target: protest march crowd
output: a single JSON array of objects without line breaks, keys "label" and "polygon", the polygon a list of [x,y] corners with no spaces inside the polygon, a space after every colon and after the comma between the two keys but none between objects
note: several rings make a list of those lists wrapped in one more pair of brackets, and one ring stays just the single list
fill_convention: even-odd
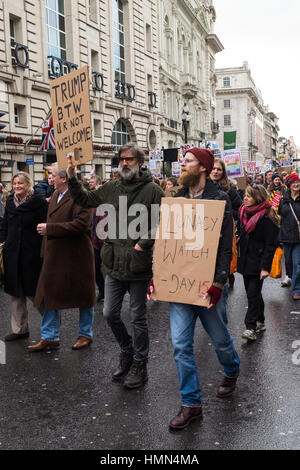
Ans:
[{"label": "protest march crowd", "polygon": [[[29,338],[27,297],[33,302],[41,321],[41,337],[27,347],[28,354],[60,348],[60,310],[79,308],[78,337],[71,348],[76,351],[91,345],[93,337],[94,305],[103,301],[103,314],[120,348],[119,362],[112,374],[112,380],[121,382],[128,390],[140,387],[148,381],[147,366],[150,344],[147,323],[147,300],[155,301],[156,287],[154,277],[153,250],[155,242],[154,231],[158,226],[159,220],[153,225],[150,208],[161,205],[164,196],[202,201],[219,201],[225,209],[221,223],[213,278],[204,295],[205,305],[183,303],[175,299],[165,304],[170,314],[170,328],[181,398],[180,410],[168,424],[173,429],[185,429],[193,419],[202,419],[201,388],[193,349],[195,325],[198,317],[212,342],[224,375],[216,393],[221,400],[234,394],[240,370],[240,360],[227,325],[227,303],[228,289],[234,289],[234,272],[240,273],[243,277],[248,306],[242,338],[252,343],[266,328],[262,290],[264,280],[269,276],[282,279],[281,287],[290,287],[293,300],[300,300],[300,181],[297,174],[268,171],[264,174],[248,175],[246,189],[239,189],[236,180],[229,180],[223,159],[214,158],[212,150],[193,147],[187,150],[181,161],[181,176],[157,180],[146,167],[144,152],[134,144],[129,143],[119,149],[119,168],[112,171],[111,180],[104,182],[95,174],[87,181],[78,179],[73,157],[67,156],[66,170],[53,164],[45,180],[34,185],[28,173],[18,172],[12,177],[11,188],[0,183],[0,216],[1,270],[4,292],[10,296],[11,332],[3,339],[10,342]],[[128,331],[121,317],[122,301],[128,291],[132,332]],[[107,216],[108,209],[113,207],[115,220]],[[140,214],[134,230],[131,230],[138,210]],[[284,263],[284,277],[281,270],[282,259]]]}]

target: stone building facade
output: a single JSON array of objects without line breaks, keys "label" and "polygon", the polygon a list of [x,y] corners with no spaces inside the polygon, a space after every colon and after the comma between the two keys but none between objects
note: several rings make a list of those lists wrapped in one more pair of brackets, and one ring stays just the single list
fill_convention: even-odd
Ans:
[{"label": "stone building facade", "polygon": [[243,161],[263,161],[266,159],[271,159],[275,160],[278,156],[278,135],[279,127],[278,123],[279,119],[273,112],[269,112],[268,106],[265,106],[261,92],[257,87],[252,77],[248,63],[245,61],[242,67],[216,69],[216,74],[218,78],[217,92],[217,116],[220,126],[220,133],[218,136],[218,142],[221,149],[224,148],[224,132],[237,131],[236,143],[236,147],[241,149]]},{"label": "stone building facade", "polygon": [[40,151],[41,127],[51,108],[49,84],[52,79],[82,66],[89,65],[90,77],[90,96],[93,130],[94,161],[80,167],[83,176],[94,170],[106,180],[110,176],[112,160],[120,146],[130,139],[146,150],[153,150],[160,147],[159,84],[158,30],[157,19],[157,0],[0,0],[0,111],[6,113],[0,119],[1,123],[7,126],[0,131],[0,181],[9,181],[13,173],[18,170],[28,171],[35,181],[42,179],[44,165],[54,159],[50,152],[44,153]]},{"label": "stone building facade", "polygon": [[[216,91],[215,54],[223,50],[223,46],[218,38],[214,33],[214,24],[217,17],[212,0],[159,0],[158,14],[159,22],[159,73],[161,113],[161,142],[165,149],[178,147],[187,140],[195,145],[201,145],[206,140],[215,140],[218,130],[216,119]],[[187,125],[185,132],[183,124]]]}]

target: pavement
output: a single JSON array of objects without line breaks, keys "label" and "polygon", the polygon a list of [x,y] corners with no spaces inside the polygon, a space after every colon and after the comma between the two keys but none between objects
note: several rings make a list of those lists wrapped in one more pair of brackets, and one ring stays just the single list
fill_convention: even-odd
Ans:
[{"label": "pavement", "polygon": [[[0,364],[0,450],[103,450],[107,451],[126,450],[292,450],[300,450],[300,410],[299,389],[300,367],[300,302],[293,301],[288,288],[280,288],[280,280],[267,279],[264,284],[263,294],[266,306],[266,332],[260,333],[257,342],[250,344],[241,339],[247,302],[241,276],[236,274],[236,283],[229,295],[228,305],[229,327],[241,360],[241,371],[236,392],[232,397],[221,399],[216,398],[216,390],[222,378],[222,372],[210,340],[198,321],[195,336],[195,352],[203,393],[203,421],[193,421],[185,431],[169,431],[168,423],[181,407],[176,370],[173,359],[169,328],[168,304],[160,302],[149,302],[150,355],[148,368],[149,382],[139,390],[125,390],[121,384],[111,382],[111,374],[118,362],[119,350],[113,336],[102,315],[103,303],[96,306],[94,328],[94,340],[90,347],[80,351],[73,351],[71,347],[78,335],[78,309],[62,312],[61,346],[58,351],[30,353],[26,350],[27,345],[40,339],[40,315],[29,304],[30,339],[5,344],[6,364]],[[10,332],[9,297],[0,289],[0,339]],[[123,316],[130,329],[127,295],[123,307]]]}]

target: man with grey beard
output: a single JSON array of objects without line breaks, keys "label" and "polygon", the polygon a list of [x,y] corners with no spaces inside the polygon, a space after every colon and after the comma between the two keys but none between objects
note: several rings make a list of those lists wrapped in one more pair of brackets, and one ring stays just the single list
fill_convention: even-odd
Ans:
[{"label": "man with grey beard", "polygon": [[[146,297],[148,284],[152,277],[152,248],[154,243],[155,229],[158,223],[158,217],[153,221],[151,217],[154,212],[158,215],[161,198],[164,194],[161,188],[156,184],[152,182],[152,176],[149,171],[142,168],[144,161],[144,152],[133,143],[129,143],[119,149],[119,180],[112,180],[97,189],[90,191],[83,190],[76,177],[75,168],[72,161],[72,157],[68,157],[68,182],[70,193],[76,204],[86,208],[95,207],[106,204],[102,207],[108,214],[107,237],[104,242],[101,252],[101,256],[105,275],[105,289],[103,314],[111,328],[120,346],[121,350],[119,366],[112,375],[112,381],[123,381],[126,388],[138,388],[147,381],[147,365],[149,346],[149,341],[146,311]],[[125,325],[121,318],[121,309],[124,296],[128,290],[130,297],[130,306],[131,320],[133,327],[133,337],[129,334]],[[156,210],[151,213],[152,207]]]}]

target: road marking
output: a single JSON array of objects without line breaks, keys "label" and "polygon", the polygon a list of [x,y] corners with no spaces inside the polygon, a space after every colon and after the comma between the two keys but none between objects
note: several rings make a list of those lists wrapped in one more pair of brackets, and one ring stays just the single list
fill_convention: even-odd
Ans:
[{"label": "road marking", "polygon": [[295,314],[300,315],[300,311],[291,311],[290,314]]}]

